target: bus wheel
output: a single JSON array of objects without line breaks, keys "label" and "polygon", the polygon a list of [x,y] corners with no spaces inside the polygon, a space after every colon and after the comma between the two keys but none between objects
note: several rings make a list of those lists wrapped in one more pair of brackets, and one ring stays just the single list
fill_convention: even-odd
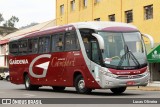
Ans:
[{"label": "bus wheel", "polygon": [[109,89],[115,94],[122,94],[126,89],[126,87],[120,87],[119,88],[115,88]]},{"label": "bus wheel", "polygon": [[39,86],[35,85],[31,85],[29,76],[27,74],[24,79],[25,88],[28,90],[38,90]]},{"label": "bus wheel", "polygon": [[3,79],[0,75],[0,80],[4,80]]},{"label": "bus wheel", "polygon": [[78,75],[75,79],[75,84],[74,82],[76,90],[76,91],[81,94],[86,94],[91,92],[93,90],[85,87],[85,82],[82,75]]},{"label": "bus wheel", "polygon": [[52,86],[53,90],[56,91],[64,91],[65,89],[65,87],[59,86]]}]

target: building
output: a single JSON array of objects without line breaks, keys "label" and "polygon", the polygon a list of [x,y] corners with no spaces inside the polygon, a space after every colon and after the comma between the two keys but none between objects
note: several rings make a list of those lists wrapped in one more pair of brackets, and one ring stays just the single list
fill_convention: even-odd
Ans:
[{"label": "building", "polygon": [[[159,15],[160,7],[159,9],[160,0],[56,0],[56,24],[58,25],[62,25],[75,22],[94,21],[110,21],[123,22],[127,23],[132,24],[138,27],[142,33],[145,33],[151,35],[154,39],[155,43],[155,47],[159,45],[160,39],[160,35],[159,37],[160,31],[159,23],[160,21],[160,13]],[[159,58],[158,62],[154,59],[151,58],[153,57],[147,57],[154,61],[148,61],[152,63],[150,63],[151,75],[151,80],[160,81],[160,67],[159,69],[160,63],[160,56],[155,58]],[[149,46],[149,41],[145,38],[144,38],[146,45],[148,53],[148,55],[154,52],[154,50],[152,51]]]},{"label": "building", "polygon": [[[113,0],[57,0],[56,3],[56,24],[59,25],[63,25],[69,23],[77,22],[82,21],[107,21],[111,21],[124,22],[132,24],[136,26],[140,29],[141,32],[144,32],[153,36],[156,43],[158,43],[160,40],[160,36],[158,36],[160,32],[160,28],[156,26],[160,25],[156,22],[160,22],[160,14],[157,13],[160,11],[160,10],[159,6],[160,2],[159,0]],[[149,42],[147,41],[146,41],[147,43]]]},{"label": "building", "polygon": [[11,33],[5,36],[0,39],[0,60],[1,64],[0,62],[0,67],[8,67],[8,61],[9,47],[8,45],[9,39],[14,37],[24,35],[28,33],[32,33],[40,30],[46,29],[48,28],[56,25],[55,22],[55,20],[50,20],[52,21],[49,21],[42,23],[39,24],[25,29],[19,30],[13,33]]},{"label": "building", "polygon": [[8,54],[8,48],[6,47],[9,47],[5,44],[3,44],[7,41],[2,39],[6,37],[5,36],[9,34],[18,30],[17,28],[6,27],[0,26],[0,60],[1,64],[0,62],[0,67],[5,67],[6,66],[8,61],[7,60],[6,62],[7,58],[5,54]]}]

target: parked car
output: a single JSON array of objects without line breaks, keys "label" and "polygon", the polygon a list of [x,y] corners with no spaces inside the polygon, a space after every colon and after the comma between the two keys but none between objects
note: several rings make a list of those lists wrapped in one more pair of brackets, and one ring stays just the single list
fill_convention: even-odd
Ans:
[{"label": "parked car", "polygon": [[9,71],[5,71],[3,76],[1,77],[4,79],[8,81],[10,81]]},{"label": "parked car", "polygon": [[4,79],[9,80],[9,69],[6,67],[0,67],[0,80]]}]

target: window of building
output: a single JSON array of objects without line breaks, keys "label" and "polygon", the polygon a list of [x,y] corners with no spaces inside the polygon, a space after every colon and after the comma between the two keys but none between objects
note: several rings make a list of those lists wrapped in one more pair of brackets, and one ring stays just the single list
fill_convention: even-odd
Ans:
[{"label": "window of building", "polygon": [[39,53],[46,53],[50,52],[50,36],[45,36],[47,37],[40,37],[39,40]]},{"label": "window of building", "polygon": [[75,50],[79,49],[79,44],[76,33],[72,31],[73,32],[67,32],[65,35],[65,50],[67,51],[71,50]]},{"label": "window of building", "polygon": [[20,40],[19,43],[19,54],[23,55],[26,54],[27,54],[27,40]]},{"label": "window of building", "polygon": [[144,16],[145,20],[152,19],[153,19],[153,5],[147,5],[149,6],[145,6],[144,9]]},{"label": "window of building", "polygon": [[64,4],[60,6],[60,15],[63,15],[64,13]]},{"label": "window of building", "polygon": [[32,39],[29,39],[28,42],[28,52],[33,54],[38,52],[38,39],[36,38]]},{"label": "window of building", "polygon": [[63,39],[63,33],[59,34],[52,35],[52,52],[64,51],[63,50],[64,46],[63,42],[64,44]]},{"label": "window of building", "polygon": [[96,18],[96,19],[93,20],[95,21],[100,21],[100,18]]},{"label": "window of building", "polygon": [[75,9],[75,0],[72,0],[71,3],[71,11],[74,11]]},{"label": "window of building", "polygon": [[108,17],[110,22],[111,21],[115,21],[115,14],[110,15]]},{"label": "window of building", "polygon": [[89,0],[83,0],[84,2],[84,7],[87,7],[88,1]]},{"label": "window of building", "polygon": [[125,11],[125,15],[126,23],[130,23],[133,22],[133,11],[131,10],[127,11]]},{"label": "window of building", "polygon": [[14,42],[12,42],[9,44],[10,50],[9,50],[11,54],[15,55],[18,54],[18,42],[16,41]]},{"label": "window of building", "polygon": [[100,0],[94,0],[94,3],[96,3],[100,2]]}]

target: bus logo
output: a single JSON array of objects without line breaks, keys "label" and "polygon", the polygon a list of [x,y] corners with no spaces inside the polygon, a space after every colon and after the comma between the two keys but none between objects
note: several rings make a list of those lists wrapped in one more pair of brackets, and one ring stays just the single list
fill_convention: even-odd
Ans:
[{"label": "bus logo", "polygon": [[40,75],[35,74],[32,69],[35,62],[40,59],[43,58],[51,58],[51,55],[49,54],[44,54],[42,55],[41,55],[35,58],[31,63],[29,67],[29,72],[32,77],[38,78],[42,78],[46,77],[47,72],[50,61],[37,65],[35,66],[41,68],[43,69],[43,73]]}]

